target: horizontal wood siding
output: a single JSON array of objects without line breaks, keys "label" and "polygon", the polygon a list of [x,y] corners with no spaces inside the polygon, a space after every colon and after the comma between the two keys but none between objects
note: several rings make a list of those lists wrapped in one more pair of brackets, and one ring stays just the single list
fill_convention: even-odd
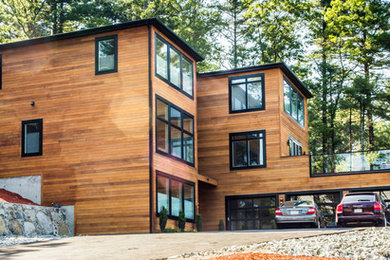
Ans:
[{"label": "horizontal wood siding", "polygon": [[[265,97],[266,107],[264,111],[229,114],[228,87],[228,77],[241,74],[232,74],[228,76],[198,77],[198,121],[199,173],[217,179],[218,187],[213,187],[203,184],[199,186],[200,213],[203,217],[205,230],[218,230],[219,219],[225,221],[225,196],[237,195],[273,193],[279,193],[314,190],[341,189],[390,185],[390,173],[370,174],[332,177],[310,178],[309,159],[308,155],[292,157],[288,156],[287,136],[291,136],[302,143],[304,152],[308,153],[308,143],[307,102],[305,98],[305,129],[300,126],[283,111],[283,92],[282,88],[283,74],[278,68],[244,74],[251,74],[261,72],[265,72]],[[266,168],[240,170],[229,170],[229,133],[266,129],[266,148],[267,164]]]},{"label": "horizontal wood siding", "polygon": [[[198,171],[197,150],[197,124],[196,117],[197,119],[196,100],[196,66],[194,66],[194,100],[188,97],[159,78],[155,74],[155,50],[154,46],[155,42],[155,32],[162,37],[190,59],[195,65],[195,61],[180,48],[161,33],[156,28],[152,27],[151,37],[152,35],[152,66],[153,110],[153,147],[152,145],[153,153],[153,184],[152,188],[153,200],[152,206],[153,216],[153,232],[159,232],[160,230],[156,213],[156,171],[158,171],[184,179],[195,183],[195,203],[198,204],[198,194],[197,175]],[[155,126],[156,120],[155,122],[156,115],[155,113],[156,95],[161,97],[194,116],[194,122],[195,166],[195,168],[179,160],[165,156],[156,152],[155,134],[156,132]],[[167,227],[177,226],[177,221],[170,220],[167,225]],[[187,228],[192,228],[192,225],[187,224]],[[196,212],[198,207],[196,204]]]},{"label": "horizontal wood siding", "polygon": [[[75,234],[131,233],[149,231],[149,155],[148,60],[148,32],[145,26],[108,33],[12,49],[3,52],[3,88],[0,92],[0,172],[0,177],[8,177],[41,174],[42,178],[42,204],[48,206],[56,202],[64,205],[75,205]],[[95,37],[118,34],[118,72],[95,76]],[[43,118],[43,156],[21,158],[21,120]],[[30,106],[30,101],[35,101],[35,106]]]}]

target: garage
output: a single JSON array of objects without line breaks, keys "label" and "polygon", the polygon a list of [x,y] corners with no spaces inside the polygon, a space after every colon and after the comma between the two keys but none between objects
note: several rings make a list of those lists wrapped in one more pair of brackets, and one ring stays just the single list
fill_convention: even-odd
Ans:
[{"label": "garage", "polygon": [[277,200],[277,195],[268,196],[236,196],[226,197],[226,221],[227,225],[226,226],[228,230],[246,230],[267,229],[271,229],[276,227],[274,218]]}]

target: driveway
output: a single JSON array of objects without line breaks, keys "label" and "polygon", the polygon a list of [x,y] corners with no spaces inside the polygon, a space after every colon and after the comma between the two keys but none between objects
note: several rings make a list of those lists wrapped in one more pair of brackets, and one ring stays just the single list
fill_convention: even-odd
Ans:
[{"label": "driveway", "polygon": [[331,234],[353,230],[350,228],[342,229],[297,229],[275,230],[248,231],[236,232],[210,232],[188,233],[141,234],[109,235],[83,236],[79,236],[29,244],[6,247],[0,248],[0,258],[4,259],[119,259],[163,259],[171,256],[178,255],[189,252],[203,251],[222,248],[227,246],[240,245],[292,238],[306,237],[325,234]]}]

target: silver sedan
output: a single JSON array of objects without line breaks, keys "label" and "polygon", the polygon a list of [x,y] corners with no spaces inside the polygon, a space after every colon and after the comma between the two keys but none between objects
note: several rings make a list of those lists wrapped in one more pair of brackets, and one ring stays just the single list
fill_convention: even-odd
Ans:
[{"label": "silver sedan", "polygon": [[321,214],[316,203],[312,201],[303,200],[301,201],[288,201],[284,203],[278,208],[276,209],[275,214],[275,219],[277,228],[281,228],[289,224],[298,224],[296,223],[305,224],[309,224],[315,227],[319,228],[323,227],[323,219]]}]

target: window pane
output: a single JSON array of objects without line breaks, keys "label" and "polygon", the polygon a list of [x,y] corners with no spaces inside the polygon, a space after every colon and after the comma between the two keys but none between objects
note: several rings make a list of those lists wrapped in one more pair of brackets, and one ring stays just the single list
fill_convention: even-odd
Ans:
[{"label": "window pane", "polygon": [[235,134],[232,136],[232,140],[246,140],[247,138],[247,134]]},{"label": "window pane", "polygon": [[181,112],[172,107],[170,109],[170,122],[175,125],[179,127],[181,127]]},{"label": "window pane", "polygon": [[184,209],[185,217],[189,219],[194,219],[194,200],[195,202],[194,193],[194,186],[188,185],[189,184],[184,184]]},{"label": "window pane", "polygon": [[262,84],[261,82],[257,82],[255,83],[248,83],[247,87],[248,95],[248,108],[258,108],[262,107]]},{"label": "window pane", "polygon": [[250,82],[257,81],[261,81],[262,79],[262,77],[252,77],[247,79],[249,83]]},{"label": "window pane", "polygon": [[183,114],[183,129],[189,132],[193,133],[193,119],[185,114]]},{"label": "window pane", "polygon": [[232,144],[233,159],[232,157],[233,164],[233,167],[244,167],[248,166],[247,149],[247,142],[246,140],[244,141],[234,141]]},{"label": "window pane", "polygon": [[298,122],[302,125],[304,125],[304,101],[302,96],[300,95],[299,94],[298,101]]},{"label": "window pane", "polygon": [[183,58],[182,61],[183,80],[183,90],[187,93],[192,96],[193,80],[193,68],[192,63],[188,62],[187,60]]},{"label": "window pane", "polygon": [[248,140],[249,144],[249,149],[250,159],[249,166],[255,166],[260,165],[260,153],[262,149],[262,148],[260,145],[260,140],[258,139]]},{"label": "window pane", "polygon": [[239,79],[231,80],[231,84],[244,83],[245,83],[246,79],[245,81],[245,78],[241,78],[243,79]]},{"label": "window pane", "polygon": [[194,162],[193,149],[193,136],[191,136],[185,133],[183,133],[183,150],[184,148],[183,154],[183,158],[184,160],[189,162],[192,163]]},{"label": "window pane", "polygon": [[157,120],[157,149],[164,152],[168,153],[168,124],[160,120]]},{"label": "window pane", "polygon": [[231,99],[232,105],[232,110],[241,110],[246,109],[246,91],[245,84],[240,84],[242,85],[232,85],[231,90],[231,95],[232,101]]},{"label": "window pane", "polygon": [[284,97],[284,110],[289,114],[291,113],[290,100],[290,90],[291,90],[289,85],[286,81],[286,80],[283,81]]},{"label": "window pane", "polygon": [[157,100],[157,116],[168,121],[168,105],[164,102],[158,99]]},{"label": "window pane", "polygon": [[169,179],[165,177],[159,176],[157,176],[157,201],[158,213],[160,213],[162,209],[162,207],[165,207],[168,211],[168,215],[169,213]]},{"label": "window pane", "polygon": [[181,131],[171,126],[171,147],[172,151],[171,154],[179,158],[181,158],[181,149],[182,151],[181,142]]},{"label": "window pane", "polygon": [[289,154],[290,156],[294,156],[294,152],[293,145],[294,144],[292,140],[290,138],[289,143]]},{"label": "window pane", "polygon": [[170,82],[177,86],[178,87],[180,87],[180,56],[174,49],[170,48]]},{"label": "window pane", "polygon": [[40,130],[39,123],[30,123],[25,125],[25,130],[24,128],[25,134],[25,153],[37,153],[39,152],[40,142]]},{"label": "window pane", "polygon": [[183,200],[182,191],[182,183],[172,180],[171,181],[171,201],[172,209],[171,214],[174,216],[179,216],[179,211],[182,210],[182,198]]},{"label": "window pane", "polygon": [[115,40],[113,39],[109,39],[107,40],[103,40],[99,41],[98,45],[99,47],[99,63],[98,65],[99,71],[113,70],[115,66]]},{"label": "window pane", "polygon": [[290,107],[292,107],[291,116],[295,119],[297,119],[297,94],[296,90],[292,90],[294,91],[291,94],[291,102],[292,106]]},{"label": "window pane", "polygon": [[163,78],[168,79],[168,70],[167,66],[168,62],[167,63],[168,57],[168,46],[160,40],[157,37],[156,44],[156,56],[157,74],[158,74],[163,77]]}]

